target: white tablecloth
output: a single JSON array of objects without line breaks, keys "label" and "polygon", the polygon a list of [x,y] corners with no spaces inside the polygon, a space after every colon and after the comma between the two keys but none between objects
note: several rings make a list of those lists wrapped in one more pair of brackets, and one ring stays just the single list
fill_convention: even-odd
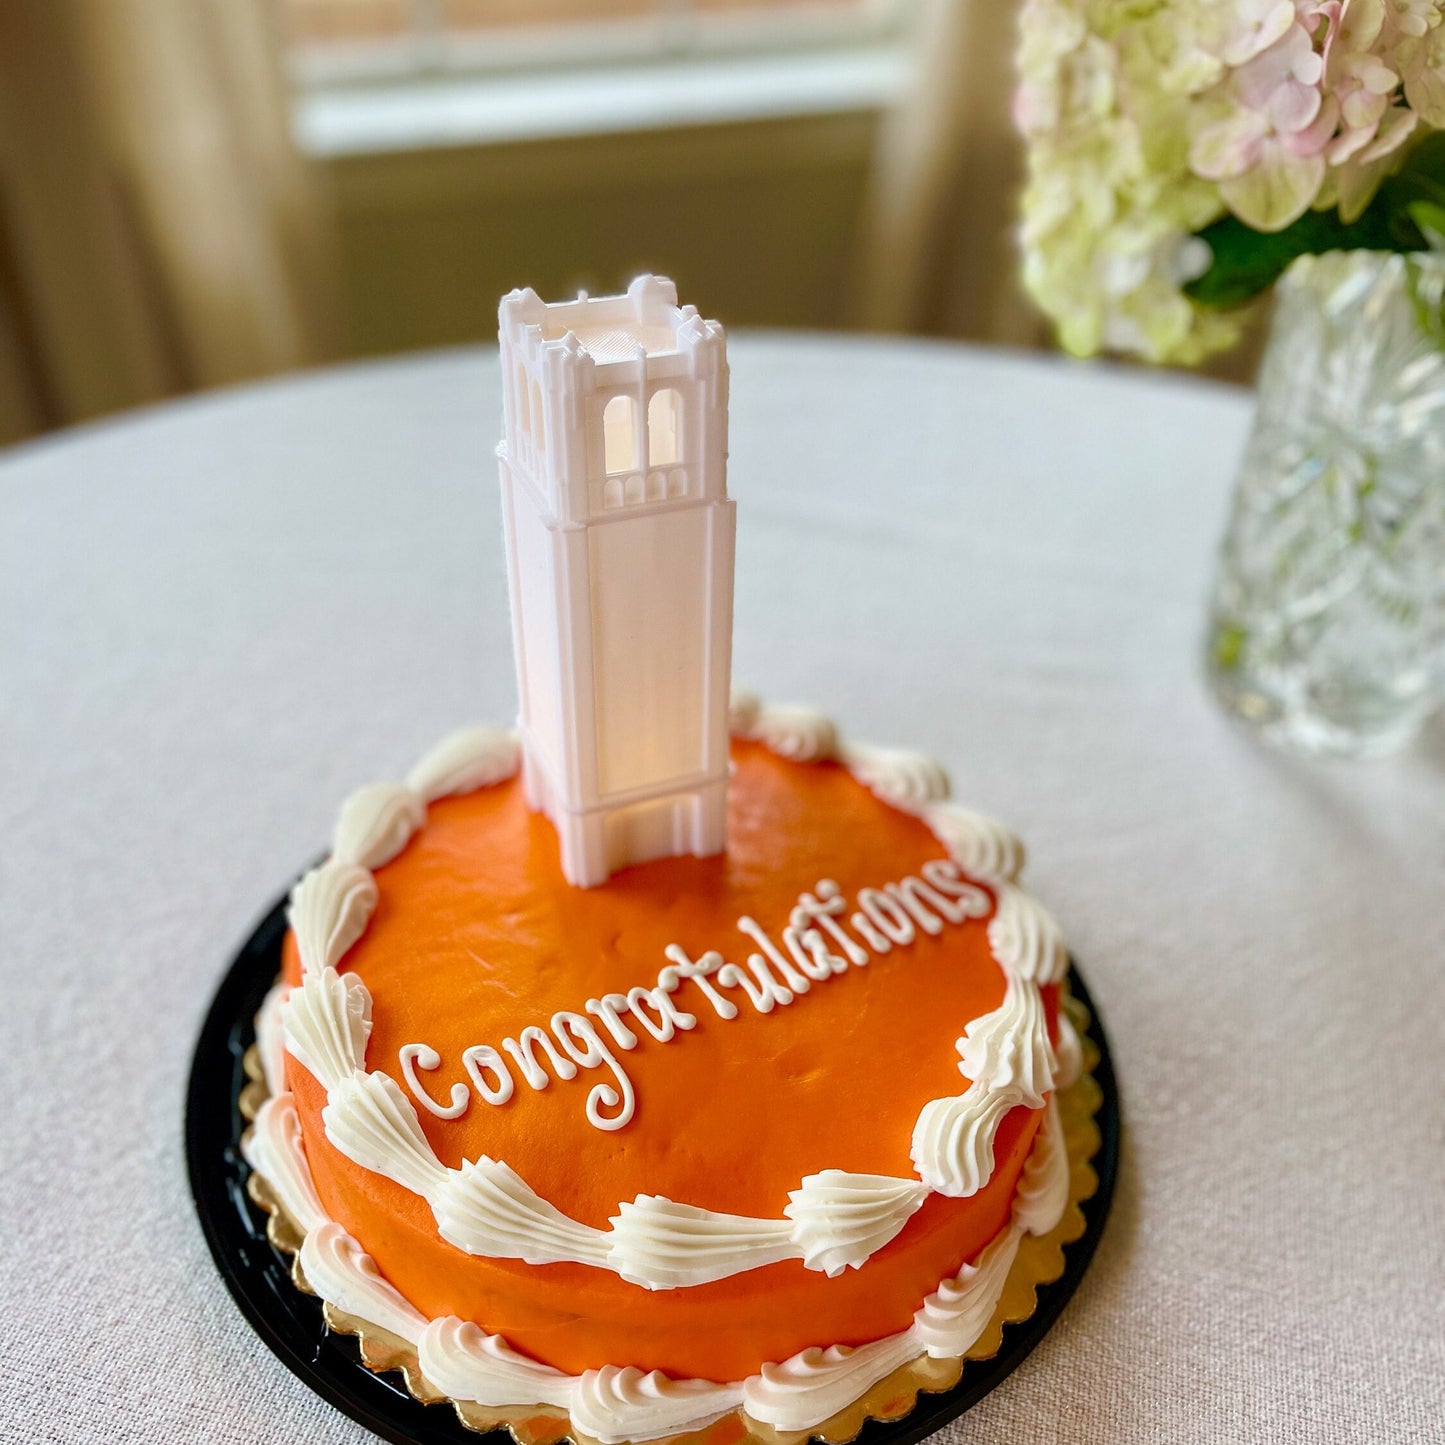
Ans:
[{"label": "white tablecloth", "polygon": [[[1028,880],[1058,915],[1104,1013],[1120,1071],[1127,1132],[1117,1202],[1096,1262],[1056,1328],[1013,1378],[947,1432],[956,1442],[1442,1441],[1445,1433],[1445,729],[1388,763],[1326,767],[1265,752],[1220,715],[1196,675],[1203,593],[1249,411],[1230,389],[930,345],[745,336],[734,338],[731,488],[739,503],[735,677],[770,698],[819,704],[855,738],[920,746],[947,762],[959,797],[1011,821],[1031,844]],[[206,1252],[185,1186],[180,1113],[192,1042],[219,974],[260,909],[326,842],[340,799],[356,785],[397,774],[445,731],[468,720],[507,722],[515,707],[495,478],[499,372],[491,355],[463,352],[333,371],[167,407],[35,445],[0,461],[0,1103],[4,1368],[0,1438],[67,1441],[356,1441],[365,1433],[308,1393],[261,1344],[232,1304]]]}]

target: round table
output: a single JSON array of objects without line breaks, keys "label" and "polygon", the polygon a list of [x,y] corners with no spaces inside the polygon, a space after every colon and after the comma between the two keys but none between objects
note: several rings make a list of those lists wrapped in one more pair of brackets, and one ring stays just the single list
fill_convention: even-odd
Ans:
[{"label": "round table", "polygon": [[[1250,409],[1245,393],[1197,382],[924,343],[741,334],[733,339],[731,490],[738,503],[734,680],[772,699],[818,704],[853,738],[919,747],[946,762],[959,798],[1010,821],[1031,845],[1026,881],[1055,911],[1104,1012],[1120,1073],[1126,1131],[1117,1202],[1098,1257],[1054,1332],[1006,1384],[946,1432],[956,1442],[1439,1440],[1445,1412],[1445,966],[1445,728],[1384,764],[1316,764],[1264,751],[1205,694],[1196,659],[1209,566]],[[16,450],[0,461],[0,980],[6,1373],[0,1437],[51,1440],[355,1441],[365,1434],[308,1393],[251,1334],[210,1262],[187,1194],[181,1146],[182,1096],[193,1038],[219,974],[260,909],[325,845],[341,799],[357,785],[398,774],[449,728],[512,717],[515,700],[493,447],[500,421],[495,355],[464,351],[324,371],[142,412]]]}]

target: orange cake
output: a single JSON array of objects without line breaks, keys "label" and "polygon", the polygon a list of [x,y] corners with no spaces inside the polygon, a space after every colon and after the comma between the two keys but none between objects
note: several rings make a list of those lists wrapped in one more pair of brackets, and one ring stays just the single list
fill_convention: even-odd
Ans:
[{"label": "orange cake", "polygon": [[[862,1392],[858,1356],[874,1349],[873,1378],[935,1345],[963,1353],[988,1318],[1005,1270],[978,1271],[979,1257],[1056,1223],[1068,1186],[1056,1140],[1046,1142],[1054,1077],[1078,1049],[1056,1006],[1066,956],[1055,924],[1015,882],[1022,849],[1001,826],[943,800],[941,774],[912,754],[840,747],[823,718],[749,703],[736,710],[726,855],[662,859],[623,871],[603,889],[574,890],[561,875],[555,831],[522,798],[514,737],[480,729],[451,738],[402,783],[362,790],[342,813],[334,855],[295,890],[284,980],[262,1014],[262,1039],[272,1091],[249,1147],[255,1168],[297,1190],[306,1277],[327,1298],[418,1343],[426,1377],[455,1398],[497,1405],[572,1402],[580,1381],[629,1375],[691,1387],[655,1431],[619,1404],[616,1424],[586,1417],[599,1440],[668,1434],[741,1406],[779,1428],[809,1428]],[[852,1366],[831,1389],[826,1353]]]},{"label": "orange cake", "polygon": [[989,1325],[1024,1237],[1053,1231],[1069,1202],[1069,1165],[1054,1093],[1078,1067],[1079,1045],[1059,1004],[1068,959],[1056,924],[1017,883],[1023,849],[1000,825],[951,803],[938,765],[912,752],[847,745],[818,713],[729,697],[733,516],[725,485],[727,375],[721,328],[678,306],[669,282],[643,277],[626,296],[549,305],[518,291],[501,307],[507,440],[499,454],[521,713],[515,733],[477,728],[450,736],[399,781],[364,787],[343,805],[329,856],[292,891],[283,973],[257,1023],[268,1097],[245,1145],[250,1164],[301,1236],[301,1274],[330,1306],[408,1350],[426,1392],[473,1408],[566,1411],[570,1433],[609,1444],[680,1436],[728,1416],[781,1433],[812,1431],[919,1358],[961,1359]]}]

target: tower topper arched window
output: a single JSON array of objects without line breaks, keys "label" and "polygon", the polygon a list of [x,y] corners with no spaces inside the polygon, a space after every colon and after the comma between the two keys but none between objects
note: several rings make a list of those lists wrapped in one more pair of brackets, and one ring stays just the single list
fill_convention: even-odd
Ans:
[{"label": "tower topper arched window", "polygon": [[518,360],[514,384],[514,391],[516,411],[516,422],[519,435],[529,433],[531,424],[527,375],[523,363]]},{"label": "tower topper arched window", "polygon": [[634,402],[630,396],[616,395],[609,400],[603,412],[604,470],[610,474],[631,471],[638,465],[635,450]]},{"label": "tower topper arched window", "polygon": [[681,460],[681,399],[677,389],[665,388],[654,393],[648,405],[649,466],[655,467],[673,464]]},{"label": "tower topper arched window", "polygon": [[539,383],[533,379],[530,389],[530,418],[533,441],[539,452],[545,450],[545,440],[543,402]]}]

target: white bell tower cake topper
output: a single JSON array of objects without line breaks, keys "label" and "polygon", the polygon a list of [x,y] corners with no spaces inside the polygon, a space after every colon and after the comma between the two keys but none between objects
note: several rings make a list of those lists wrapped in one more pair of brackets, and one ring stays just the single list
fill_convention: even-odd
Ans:
[{"label": "white bell tower cake topper", "polygon": [[499,305],[500,345],[504,379],[505,440],[498,449],[520,708],[524,787],[529,806],[546,812],[559,834],[563,872],[574,885],[591,887],[627,865],[663,856],[715,854],[725,845],[735,509],[726,492],[728,373],[723,329],[678,303],[672,281],[644,275],[624,295],[546,304],[531,289],[512,291]]}]

